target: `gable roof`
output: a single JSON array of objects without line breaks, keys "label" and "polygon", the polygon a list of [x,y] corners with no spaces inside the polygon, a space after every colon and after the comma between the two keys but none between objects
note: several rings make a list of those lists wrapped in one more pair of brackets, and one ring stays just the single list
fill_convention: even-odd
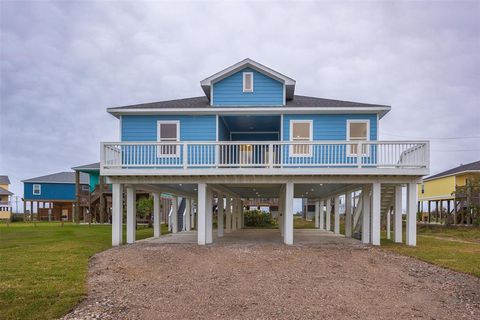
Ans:
[{"label": "gable roof", "polygon": [[[75,183],[75,172],[60,172],[52,174],[38,177],[37,177],[25,180],[22,180],[22,182],[45,183]],[[80,173],[80,183],[83,184],[89,184],[89,175],[85,173]]]},{"label": "gable roof", "polygon": [[13,193],[1,187],[0,188],[0,195],[4,196],[5,195],[13,195]]},{"label": "gable roof", "polygon": [[431,176],[424,179],[424,181],[426,181],[438,178],[443,177],[449,176],[461,173],[474,172],[480,172],[480,161],[476,161],[468,164],[458,166],[458,167],[451,169],[445,171]]},{"label": "gable roof", "polygon": [[75,171],[99,171],[100,169],[100,162],[95,162],[97,163],[93,163],[79,166],[75,167],[70,168]]},{"label": "gable roof", "polygon": [[[285,112],[286,108],[294,108],[298,109],[302,108],[323,110],[333,112],[347,109],[353,112],[358,111],[363,111],[377,113],[382,117],[390,110],[390,106],[385,105],[362,103],[305,96],[295,95],[292,100],[287,101],[286,105],[279,108],[267,107],[276,112],[280,111]],[[168,111],[177,112],[184,110],[187,112],[192,111],[208,111],[215,113],[227,107],[211,107],[207,98],[203,96],[197,97],[164,101],[117,107],[107,109],[107,111],[113,115],[118,116],[125,113],[158,112]],[[228,109],[232,109],[244,110],[249,108],[247,107],[233,106],[229,106]],[[255,109],[257,107],[251,107]]]},{"label": "gable roof", "polygon": [[6,175],[0,175],[0,184],[10,184],[10,181],[8,176]]},{"label": "gable roof", "polygon": [[211,85],[245,68],[249,67],[272,78],[285,84],[286,88],[286,99],[289,100],[293,98],[295,87],[295,80],[278,72],[259,63],[249,58],[247,58],[210,76],[206,78],[200,82],[202,88],[205,93],[206,97],[210,100],[210,89]]}]

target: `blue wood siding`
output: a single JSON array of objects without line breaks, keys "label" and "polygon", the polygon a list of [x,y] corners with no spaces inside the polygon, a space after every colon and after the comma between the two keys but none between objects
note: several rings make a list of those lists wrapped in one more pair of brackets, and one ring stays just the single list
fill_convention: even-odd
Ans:
[{"label": "blue wood siding", "polygon": [[[215,106],[280,106],[284,104],[284,96],[283,83],[269,77],[257,71],[250,68],[246,68],[237,72],[218,82],[213,84],[212,105]],[[243,92],[243,72],[253,72],[253,92]]]},{"label": "blue wood siding", "polygon": [[157,121],[165,121],[176,120],[180,121],[180,141],[216,141],[216,119],[215,115],[194,116],[184,115],[128,115],[126,116],[122,116],[122,122],[121,135],[122,141],[157,141]]},{"label": "blue wood siding", "polygon": [[[75,201],[75,184],[59,183],[29,183],[25,182],[24,185],[24,198],[31,200],[66,200]],[[33,195],[33,184],[41,184],[41,195]]]},{"label": "blue wood siding", "polygon": [[377,114],[367,114],[363,115],[355,114],[347,114],[343,115],[333,114],[321,114],[299,115],[285,114],[283,117],[283,141],[290,141],[290,120],[313,120],[313,140],[347,140],[347,120],[370,120],[370,140],[377,140]]},{"label": "blue wood siding", "polygon": [[[347,120],[369,120],[370,124],[370,140],[377,140],[377,114],[371,114],[362,115],[354,114],[336,115],[316,114],[309,115],[284,115],[283,120],[283,141],[290,141],[290,124],[291,120],[313,120],[313,141],[319,141],[338,140],[345,141],[347,138]],[[355,164],[357,160],[357,156],[349,156],[347,152],[347,147],[333,144],[325,145],[313,145],[304,151],[310,155],[304,156],[300,156],[290,155],[289,148],[287,145],[282,151],[283,163],[300,167],[304,164],[315,163],[334,163],[341,165]],[[370,146],[365,149],[366,156],[362,156],[362,163],[367,164],[374,164],[376,160],[376,146]]]}]

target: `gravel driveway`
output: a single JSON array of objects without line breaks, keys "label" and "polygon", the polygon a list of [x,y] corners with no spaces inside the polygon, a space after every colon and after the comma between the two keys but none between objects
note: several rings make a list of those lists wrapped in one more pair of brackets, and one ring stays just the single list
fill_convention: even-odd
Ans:
[{"label": "gravel driveway", "polygon": [[217,243],[203,247],[192,244],[171,244],[152,241],[146,241],[105,251],[94,256],[90,262],[88,283],[89,291],[87,299],[68,315],[64,319],[313,319],[480,319],[480,279],[440,268],[411,258],[395,255],[380,249],[342,243],[299,244],[290,247],[275,243]]}]

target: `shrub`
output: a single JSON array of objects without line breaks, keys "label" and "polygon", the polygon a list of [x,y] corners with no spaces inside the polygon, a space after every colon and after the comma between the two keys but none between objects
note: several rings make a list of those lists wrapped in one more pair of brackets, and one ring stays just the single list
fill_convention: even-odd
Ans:
[{"label": "shrub", "polygon": [[245,226],[250,227],[267,227],[274,226],[274,222],[271,217],[270,213],[264,212],[258,210],[254,210],[252,211],[248,211],[244,212]]}]

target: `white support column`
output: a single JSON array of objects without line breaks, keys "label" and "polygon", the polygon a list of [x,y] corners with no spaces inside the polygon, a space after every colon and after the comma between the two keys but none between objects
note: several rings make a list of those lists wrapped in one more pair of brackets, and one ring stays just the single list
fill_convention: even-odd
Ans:
[{"label": "white support column", "polygon": [[285,191],[283,186],[280,191],[279,197],[278,216],[278,220],[281,237],[283,238],[284,234],[284,230],[285,202]]},{"label": "white support column", "polygon": [[207,224],[206,220],[207,212],[206,214],[207,204],[207,187],[206,183],[198,183],[198,189],[197,212],[197,240],[199,245],[206,245],[206,224]]},{"label": "white support column", "polygon": [[159,237],[161,234],[161,220],[160,216],[161,206],[161,197],[160,193],[153,193],[154,207],[154,237]]},{"label": "white support column", "polygon": [[288,245],[293,245],[293,213],[294,207],[293,209],[294,195],[294,186],[293,182],[287,182],[285,188],[285,210],[284,216],[285,214],[284,225],[284,243]]},{"label": "white support column", "polygon": [[178,231],[178,213],[179,205],[178,207],[179,198],[176,196],[175,195],[172,201],[172,211],[171,222],[172,226],[171,227],[172,233],[177,233]]},{"label": "white support column", "polygon": [[241,199],[241,206],[240,210],[241,216],[241,224],[240,226],[242,229],[245,228],[244,210],[244,203]]},{"label": "white support column", "polygon": [[127,193],[127,213],[126,217],[127,221],[127,243],[132,245],[135,241],[136,235],[136,191],[134,187],[130,186],[129,185],[126,189]]},{"label": "white support column", "polygon": [[241,217],[242,219],[242,207],[241,198],[237,198],[237,223],[236,225],[238,230],[242,228]]},{"label": "white support column", "polygon": [[347,192],[345,196],[345,236],[348,237],[352,237],[352,194],[351,192]]},{"label": "white support column", "polygon": [[117,246],[121,245],[123,241],[122,239],[123,233],[122,235],[123,213],[123,184],[113,183],[112,186],[112,246]]},{"label": "white support column", "polygon": [[400,184],[399,186],[395,186],[395,197],[394,218],[394,242],[397,243],[402,243],[402,236],[403,238],[402,231],[403,227],[402,226],[402,187]]},{"label": "white support column", "polygon": [[232,223],[232,206],[231,197],[228,195],[227,194],[226,201],[226,211],[225,232],[227,233],[231,233]]},{"label": "white support column", "polygon": [[331,207],[332,209],[331,202],[331,198],[328,198],[326,201],[326,230],[331,231]]},{"label": "white support column", "polygon": [[207,188],[207,193],[206,202],[207,206],[206,211],[206,243],[209,244],[213,242],[213,193],[211,189],[212,188]]},{"label": "white support column", "polygon": [[186,198],[185,216],[184,223],[184,227],[185,231],[190,231],[191,229],[191,215],[192,199],[190,198]]},{"label": "white support column", "polygon": [[391,208],[388,208],[386,214],[386,237],[387,239],[391,239],[391,220],[390,222],[391,214]]},{"label": "white support column", "polygon": [[[194,207],[195,207],[193,199],[192,198],[191,205],[191,221],[190,225],[191,229],[195,228],[195,212]],[[198,204],[197,205],[198,207]]]},{"label": "white support column", "polygon": [[417,237],[416,233],[417,225],[416,227],[417,215],[417,184],[414,182],[407,185],[407,201],[406,234],[406,244],[410,246],[416,246],[416,237]]},{"label": "white support column", "polygon": [[334,199],[334,232],[335,234],[339,234],[340,232],[340,219],[339,214],[340,200],[340,196],[336,195]]},{"label": "white support column", "polygon": [[320,221],[319,228],[322,230],[326,229],[325,228],[325,217],[324,204],[324,200],[321,200],[320,203]]},{"label": "white support column", "polygon": [[381,183],[372,183],[372,200],[371,207],[372,205],[371,232],[372,232],[371,236],[373,245],[380,245],[380,222],[381,200]]},{"label": "white support column", "polygon": [[218,212],[217,229],[217,233],[218,237],[223,237],[224,235],[224,212],[225,214],[224,200],[223,195],[221,195],[218,197],[217,208]]},{"label": "white support column", "polygon": [[315,228],[320,228],[320,202],[321,201],[317,200],[315,202]]},{"label": "white support column", "polygon": [[232,201],[232,219],[231,217],[232,223],[232,231],[236,231],[237,229],[237,209],[238,207],[237,202],[237,198],[233,198]]},{"label": "white support column", "polygon": [[362,195],[363,199],[362,200],[363,204],[362,213],[362,241],[365,245],[370,243],[370,230],[371,208],[370,186],[365,185],[362,191]]}]

